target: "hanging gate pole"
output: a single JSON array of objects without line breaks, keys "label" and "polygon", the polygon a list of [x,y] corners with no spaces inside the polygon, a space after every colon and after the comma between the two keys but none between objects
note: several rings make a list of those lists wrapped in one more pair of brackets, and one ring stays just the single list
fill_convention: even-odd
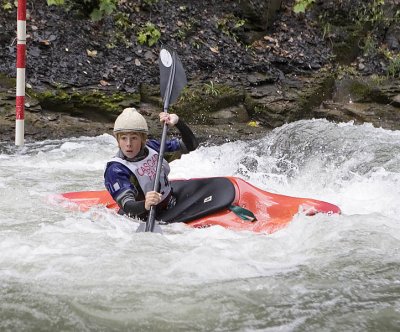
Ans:
[{"label": "hanging gate pole", "polygon": [[25,76],[26,54],[26,0],[18,0],[17,19],[17,55],[16,68],[17,72],[16,81],[16,120],[15,141],[15,145],[24,145],[24,120],[25,98]]}]

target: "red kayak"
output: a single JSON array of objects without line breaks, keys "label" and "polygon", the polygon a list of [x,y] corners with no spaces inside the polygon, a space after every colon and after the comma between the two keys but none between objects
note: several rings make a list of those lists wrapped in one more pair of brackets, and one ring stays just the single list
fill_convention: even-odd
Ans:
[{"label": "red kayak", "polygon": [[[234,177],[216,177],[212,178],[206,178],[182,180],[171,180],[174,196],[178,199],[175,207],[155,217],[162,223],[184,222],[191,227],[202,228],[217,225],[234,230],[245,230],[257,232],[272,233],[287,226],[296,214],[301,213],[311,217],[317,213],[336,214],[342,213],[338,206],[323,201],[307,198],[300,198],[271,193],[260,189],[242,179]],[[61,194],[63,200],[70,202],[81,211],[85,211],[95,206],[101,205],[118,211],[119,207],[106,190],[101,191],[92,191],[72,192]]]}]

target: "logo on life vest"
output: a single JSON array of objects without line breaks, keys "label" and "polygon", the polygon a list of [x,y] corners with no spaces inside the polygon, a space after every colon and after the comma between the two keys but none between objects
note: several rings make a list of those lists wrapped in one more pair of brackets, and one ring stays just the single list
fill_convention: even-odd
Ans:
[{"label": "logo on life vest", "polygon": [[155,178],[156,174],[156,169],[158,158],[158,154],[154,154],[152,157],[147,160],[138,168],[137,172],[139,176],[143,176],[147,175],[152,181]]},{"label": "logo on life vest", "polygon": [[203,202],[204,203],[211,202],[213,198],[212,199],[212,195],[207,197],[206,197]]}]

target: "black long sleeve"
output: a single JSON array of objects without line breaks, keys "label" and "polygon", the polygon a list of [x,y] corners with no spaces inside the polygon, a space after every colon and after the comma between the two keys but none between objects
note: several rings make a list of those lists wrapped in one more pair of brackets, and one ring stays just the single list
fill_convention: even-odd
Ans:
[{"label": "black long sleeve", "polygon": [[135,195],[132,190],[126,190],[116,198],[116,201],[122,210],[119,214],[127,214],[132,217],[137,217],[142,219],[146,215],[147,211],[145,207],[144,195],[139,187],[140,193],[140,197],[138,201]]},{"label": "black long sleeve", "polygon": [[126,201],[123,207],[123,211],[127,214],[132,217],[137,217],[141,219],[147,214],[147,210],[145,208],[145,201],[137,201],[129,200],[127,201]]},{"label": "black long sleeve", "polygon": [[176,125],[175,125],[177,129],[178,129],[182,136],[182,142],[183,144],[187,151],[184,151],[185,149],[183,149],[182,153],[187,153],[194,150],[198,147],[199,144],[197,139],[190,128],[186,125],[187,124],[180,119],[179,119]]}]

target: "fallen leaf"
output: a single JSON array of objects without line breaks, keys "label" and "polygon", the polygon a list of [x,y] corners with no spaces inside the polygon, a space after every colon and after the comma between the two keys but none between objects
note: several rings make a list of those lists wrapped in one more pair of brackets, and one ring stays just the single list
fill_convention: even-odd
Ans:
[{"label": "fallen leaf", "polygon": [[247,123],[248,126],[253,127],[259,127],[259,122],[257,121],[251,121]]},{"label": "fallen leaf", "polygon": [[141,64],[140,60],[136,58],[135,61],[135,65],[137,66],[141,66]]},{"label": "fallen leaf", "polygon": [[97,51],[95,50],[91,50],[87,49],[86,52],[87,50],[87,55],[90,57],[96,57],[97,55]]},{"label": "fallen leaf", "polygon": [[107,86],[112,85],[110,83],[104,80],[100,80],[99,84],[100,82],[100,85],[105,86]]},{"label": "fallen leaf", "polygon": [[276,39],[271,37],[267,35],[266,34],[263,38],[263,39],[273,43],[277,43],[277,40]]},{"label": "fallen leaf", "polygon": [[210,47],[210,49],[213,53],[217,53],[218,55],[219,52],[218,47]]}]

